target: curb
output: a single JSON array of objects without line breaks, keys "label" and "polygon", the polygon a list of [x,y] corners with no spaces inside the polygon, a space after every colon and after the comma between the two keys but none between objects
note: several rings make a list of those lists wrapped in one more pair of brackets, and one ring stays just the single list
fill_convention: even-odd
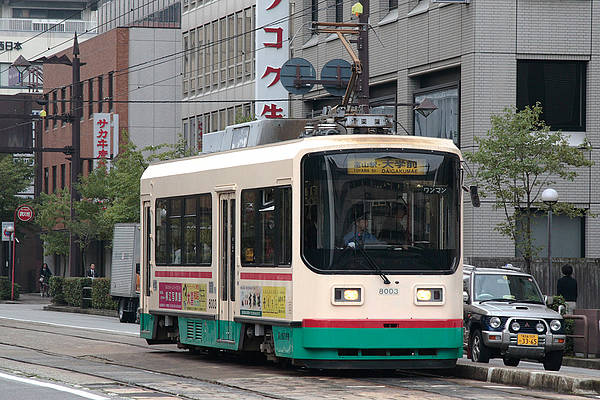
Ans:
[{"label": "curb", "polygon": [[566,394],[588,395],[590,394],[595,395],[600,394],[600,379],[590,378],[580,378],[562,375],[558,372],[550,372],[530,371],[499,367],[494,367],[466,364],[457,364],[453,374],[457,377],[482,381],[493,383],[526,387],[534,389]]},{"label": "curb", "polygon": [[592,369],[600,369],[600,359],[588,358],[589,359],[570,357],[563,357],[563,366]]},{"label": "curb", "polygon": [[53,311],[64,312],[85,314],[106,316],[113,317],[118,317],[117,311],[113,310],[107,310],[87,308],[82,308],[78,307],[66,306],[48,305],[43,307],[44,310],[49,311]]}]

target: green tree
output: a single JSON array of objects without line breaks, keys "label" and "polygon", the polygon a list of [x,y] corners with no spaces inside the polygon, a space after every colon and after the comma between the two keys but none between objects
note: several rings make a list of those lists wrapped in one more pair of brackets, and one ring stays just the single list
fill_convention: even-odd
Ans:
[{"label": "green tree", "polygon": [[[45,243],[45,254],[69,255],[69,233],[71,232],[79,238],[79,244],[84,254],[92,242],[98,240],[111,241],[114,223],[139,222],[140,192],[140,178],[150,161],[155,159],[164,160],[191,155],[191,150],[186,147],[182,135],[174,145],[163,145],[145,148],[141,150],[129,142],[127,132],[123,131],[122,136],[126,142],[121,148],[119,154],[108,168],[102,166],[93,170],[88,176],[80,177],[77,187],[82,199],[74,205],[77,218],[72,222],[70,218],[70,194],[66,189],[55,194],[43,195],[40,203],[37,221],[42,229],[42,239]],[[143,157],[146,152],[149,157]]]},{"label": "green tree", "polygon": [[34,168],[30,159],[21,157],[14,157],[10,154],[2,154],[0,157],[0,182],[3,182],[0,186],[0,214],[3,221],[12,221],[14,216],[14,211],[24,200],[16,195],[22,192],[31,185],[34,174]]},{"label": "green tree", "polygon": [[[577,176],[576,167],[592,166],[592,162],[585,158],[582,149],[569,146],[567,138],[559,131],[550,131],[550,127],[541,119],[542,107],[538,104],[518,111],[513,107],[505,108],[503,114],[491,116],[491,127],[486,136],[474,138],[479,150],[464,156],[471,162],[477,164],[476,180],[483,185],[482,196],[492,195],[494,199],[494,208],[504,211],[505,219],[494,228],[504,235],[512,239],[525,262],[527,272],[531,272],[531,262],[540,250],[534,244],[532,236],[532,221],[539,209],[548,212],[548,207],[541,202],[541,192],[559,179],[571,181]],[[561,202],[553,207],[553,211],[571,216],[582,215],[583,211],[566,202]],[[589,144],[585,141],[583,149],[589,148]]]}]

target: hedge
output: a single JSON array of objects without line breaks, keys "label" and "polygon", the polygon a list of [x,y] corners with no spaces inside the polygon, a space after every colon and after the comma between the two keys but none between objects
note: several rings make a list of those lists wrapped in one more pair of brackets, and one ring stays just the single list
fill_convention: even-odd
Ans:
[{"label": "hedge", "polygon": [[54,276],[50,278],[50,293],[53,303],[59,305],[66,305],[78,307],[82,307],[83,287],[91,287],[91,294],[92,298],[91,307],[97,309],[106,309],[113,310],[117,308],[117,302],[115,302],[110,294],[110,279],[104,278],[66,278]]},{"label": "hedge", "polygon": [[52,303],[58,305],[62,305],[66,304],[63,288],[64,288],[64,278],[57,276],[51,276],[49,283],[49,293],[52,298]]},{"label": "hedge", "polygon": [[[0,276],[0,300],[11,300],[11,282],[7,276]],[[14,285],[14,300],[18,300],[20,293],[20,285],[16,283]]]},{"label": "hedge", "polygon": [[117,302],[113,300],[112,296],[110,294],[110,286],[111,284],[110,279],[104,278],[95,278],[92,283],[92,308],[97,309],[108,309],[113,310],[117,308]]},{"label": "hedge", "polygon": [[67,305],[77,307],[82,307],[82,300],[83,288],[86,287],[91,286],[91,278],[65,278],[63,288],[64,299]]}]

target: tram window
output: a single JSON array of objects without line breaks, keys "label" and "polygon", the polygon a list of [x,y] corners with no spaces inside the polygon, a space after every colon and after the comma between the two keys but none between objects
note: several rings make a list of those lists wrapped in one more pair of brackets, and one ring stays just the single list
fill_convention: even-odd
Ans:
[{"label": "tram window", "polygon": [[242,190],[242,227],[241,231],[242,239],[242,264],[246,266],[267,266],[290,265],[291,261],[291,187],[270,187],[268,188]]},{"label": "tram window", "polygon": [[155,256],[157,264],[167,264],[167,242],[166,238],[167,224],[167,209],[168,201],[163,199],[161,200],[157,200],[156,205],[156,214],[155,218],[156,224],[156,237],[155,244],[156,242]]},{"label": "tram window", "polygon": [[158,199],[156,203],[156,265],[210,265],[212,258],[212,206],[210,193],[205,195],[181,197],[166,199]]}]

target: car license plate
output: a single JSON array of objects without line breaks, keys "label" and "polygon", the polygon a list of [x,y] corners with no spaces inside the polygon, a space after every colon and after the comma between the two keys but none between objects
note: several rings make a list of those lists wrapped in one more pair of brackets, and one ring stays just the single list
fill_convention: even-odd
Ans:
[{"label": "car license plate", "polygon": [[533,346],[537,346],[538,344],[538,335],[534,334],[518,334],[517,341],[517,345]]}]

